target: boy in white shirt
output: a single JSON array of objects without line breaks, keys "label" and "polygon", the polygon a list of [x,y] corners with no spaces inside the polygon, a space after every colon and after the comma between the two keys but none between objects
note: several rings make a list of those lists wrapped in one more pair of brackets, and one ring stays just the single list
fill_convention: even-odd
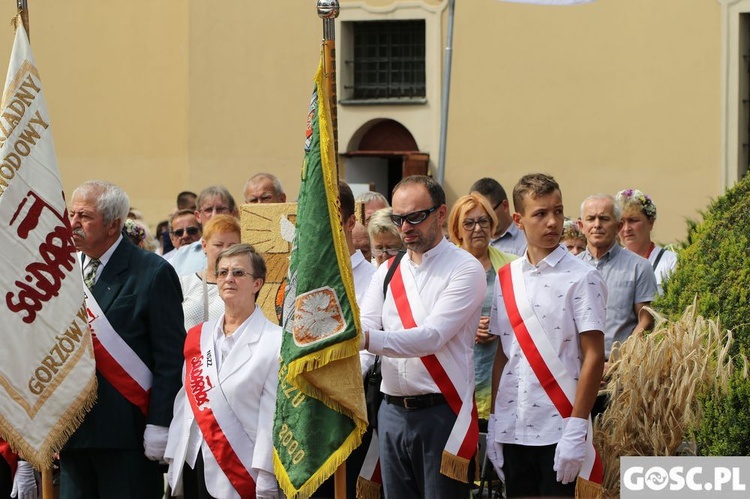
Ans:
[{"label": "boy in white shirt", "polygon": [[513,190],[514,222],[526,236],[527,250],[523,257],[501,268],[497,281],[491,319],[491,331],[500,336],[501,346],[497,351],[493,372],[492,388],[493,398],[487,438],[487,453],[499,475],[505,480],[507,497],[546,496],[575,496],[576,477],[585,478],[584,485],[596,489],[601,483],[601,463],[594,449],[589,416],[599,388],[604,364],[604,324],[606,313],[607,288],[598,271],[570,254],[559,243],[564,223],[562,196],[559,186],[551,176],[531,173],[521,178]]}]

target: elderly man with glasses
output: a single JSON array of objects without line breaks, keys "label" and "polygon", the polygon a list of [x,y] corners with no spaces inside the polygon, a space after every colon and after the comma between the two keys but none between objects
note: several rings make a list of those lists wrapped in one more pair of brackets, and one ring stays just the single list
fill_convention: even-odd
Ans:
[{"label": "elderly man with glasses", "polygon": [[477,415],[474,404],[473,345],[485,289],[485,273],[477,259],[444,238],[441,229],[447,213],[444,190],[432,179],[425,176],[410,176],[398,183],[393,191],[391,220],[397,227],[407,251],[399,261],[392,260],[380,266],[373,277],[361,307],[363,337],[362,348],[381,356],[384,400],[378,412],[380,466],[385,497],[440,498],[468,497],[478,439]]},{"label": "elderly man with glasses", "polygon": [[[238,217],[239,213],[234,198],[224,186],[212,186],[203,190],[198,196],[196,204],[197,208],[194,214],[197,222],[204,226],[215,214],[225,214]],[[206,269],[206,257],[200,242],[200,236],[196,241],[181,247],[169,261],[175,269],[179,277]]]}]

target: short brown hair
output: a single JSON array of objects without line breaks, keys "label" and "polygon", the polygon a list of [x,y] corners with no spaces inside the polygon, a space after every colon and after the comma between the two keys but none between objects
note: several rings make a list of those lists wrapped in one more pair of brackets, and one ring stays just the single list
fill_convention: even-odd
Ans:
[{"label": "short brown hair", "polygon": [[561,192],[559,185],[551,175],[540,173],[523,175],[514,187],[513,194],[514,210],[519,213],[523,213],[523,199],[525,195],[533,198],[538,198],[552,193],[556,191]]}]

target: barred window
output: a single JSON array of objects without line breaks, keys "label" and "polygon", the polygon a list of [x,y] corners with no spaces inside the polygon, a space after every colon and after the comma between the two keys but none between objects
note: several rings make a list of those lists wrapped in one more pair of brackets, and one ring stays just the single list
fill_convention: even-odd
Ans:
[{"label": "barred window", "polygon": [[411,20],[409,21],[370,21],[353,23],[354,52],[354,60],[346,63],[353,66],[353,86],[348,88],[353,98],[359,100],[397,98],[414,98],[426,96],[425,79],[425,20]]}]

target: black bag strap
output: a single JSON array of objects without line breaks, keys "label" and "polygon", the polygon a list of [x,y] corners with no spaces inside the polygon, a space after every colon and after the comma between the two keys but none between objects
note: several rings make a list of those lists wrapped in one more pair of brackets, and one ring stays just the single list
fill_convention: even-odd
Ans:
[{"label": "black bag strap", "polygon": [[385,277],[383,287],[383,294],[385,299],[387,292],[388,286],[401,260],[407,252],[403,250],[400,250],[395,257]]},{"label": "black bag strap", "polygon": [[655,271],[665,251],[665,249],[663,248],[661,248],[653,264],[653,270]]}]

